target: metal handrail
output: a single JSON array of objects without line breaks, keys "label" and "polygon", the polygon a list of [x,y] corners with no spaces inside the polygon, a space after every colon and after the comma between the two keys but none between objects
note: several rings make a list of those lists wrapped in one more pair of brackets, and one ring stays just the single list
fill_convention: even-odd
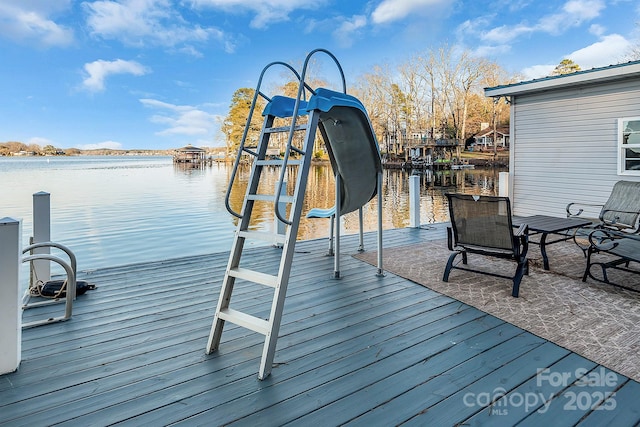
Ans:
[{"label": "metal handrail", "polygon": [[254,112],[258,96],[260,96],[270,102],[270,98],[261,92],[262,81],[267,70],[273,66],[277,65],[281,65],[289,69],[300,82],[300,76],[296,70],[289,64],[279,61],[275,61],[264,67],[259,77],[250,109],[241,141],[239,146],[237,155],[234,164],[228,186],[225,198],[225,207],[229,213],[238,218],[242,218],[242,214],[238,213],[232,209],[230,202],[231,191],[236,177],[241,158],[242,152],[247,152],[255,157],[258,154],[244,147]]},{"label": "metal handrail", "polygon": [[71,267],[75,276],[77,271],[77,263],[75,255],[71,250],[71,249],[59,243],[53,242],[39,242],[30,245],[24,248],[21,252],[24,254],[38,248],[47,247],[52,247],[57,248],[65,252],[69,258]]},{"label": "metal handrail", "polygon": [[[284,218],[278,207],[283,186],[286,169],[292,147],[293,137],[298,115],[298,111],[305,87],[313,94],[316,92],[306,84],[305,79],[309,62],[312,56],[319,52],[327,54],[335,63],[340,73],[344,93],[346,94],[346,81],[343,70],[337,59],[332,53],[325,49],[319,48],[310,52],[305,59],[302,71],[299,77],[299,85],[294,107],[287,144],[283,161],[283,166],[280,172],[280,176],[275,193],[274,211],[277,218],[282,222],[291,226],[292,222]],[[305,156],[308,153],[300,153]]]},{"label": "metal handrail", "polygon": [[[63,316],[48,318],[44,320],[36,321],[21,325],[24,329],[51,323],[56,322],[65,321],[72,317],[72,308],[76,293],[76,279],[75,272],[71,265],[68,264],[60,258],[49,254],[35,254],[23,258],[21,262],[31,262],[35,260],[46,260],[56,262],[64,268],[67,276],[67,285],[65,307],[65,313]],[[38,245],[45,246],[41,244],[31,245],[34,246]]]}]

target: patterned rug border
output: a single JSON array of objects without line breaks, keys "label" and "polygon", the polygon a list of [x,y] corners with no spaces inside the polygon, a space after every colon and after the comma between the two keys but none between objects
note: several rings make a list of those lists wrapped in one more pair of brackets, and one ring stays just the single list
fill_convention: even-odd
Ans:
[{"label": "patterned rug border", "polygon": [[[511,280],[457,270],[453,270],[448,283],[442,282],[442,276],[447,259],[451,252],[446,248],[446,239],[397,247],[383,251],[383,266],[386,271],[409,280],[474,307],[563,347],[635,380],[640,382],[640,294],[589,280],[585,284],[581,280],[584,264],[584,256],[574,244],[562,243],[548,247],[551,266],[551,271],[544,271],[541,267],[541,258],[537,246],[530,249],[530,274],[522,279],[519,298],[511,297]],[[469,256],[469,265],[480,269],[508,274],[515,270],[515,263],[508,261],[479,256]],[[353,255],[356,259],[375,265],[377,261],[377,250]],[[619,278],[627,285],[629,280],[640,280],[640,275]]]}]

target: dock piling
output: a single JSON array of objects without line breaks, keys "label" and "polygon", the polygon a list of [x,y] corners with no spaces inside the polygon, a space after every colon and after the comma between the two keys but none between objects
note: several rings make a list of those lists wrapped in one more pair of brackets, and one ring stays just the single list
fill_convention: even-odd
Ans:
[{"label": "dock piling", "polygon": [[21,342],[22,338],[20,278],[22,221],[6,217],[0,220],[0,291],[2,295],[0,299],[0,375],[11,372],[16,371],[21,361]]}]

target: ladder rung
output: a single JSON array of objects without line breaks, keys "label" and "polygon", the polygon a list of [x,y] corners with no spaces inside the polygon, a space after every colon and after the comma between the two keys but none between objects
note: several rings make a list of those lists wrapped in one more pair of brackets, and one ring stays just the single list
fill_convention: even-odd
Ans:
[{"label": "ladder rung", "polygon": [[237,325],[251,330],[266,336],[269,332],[269,322],[265,320],[230,308],[222,309],[218,314],[219,318],[226,321],[229,321]]},{"label": "ladder rung", "polygon": [[240,237],[260,240],[270,242],[284,244],[286,240],[286,236],[281,234],[264,232],[254,231],[241,231],[237,233]]},{"label": "ladder rung", "polygon": [[242,151],[244,151],[250,154],[255,157],[259,156],[258,155],[256,151],[255,152],[256,147],[242,147]]},{"label": "ladder rung", "polygon": [[236,267],[229,270],[229,275],[237,278],[242,279],[276,288],[278,277],[277,276],[271,275],[240,267]]},{"label": "ladder rung", "polygon": [[[288,132],[291,130],[291,126],[282,126],[280,127],[274,127],[266,128],[264,129],[264,133],[281,133]],[[294,131],[305,130],[307,129],[307,125],[305,124],[299,124],[294,127]]]},{"label": "ladder rung", "polygon": [[[251,195],[247,195],[247,199],[250,200],[263,201],[267,201],[274,202],[275,200],[275,195],[261,194],[249,194]],[[279,202],[288,203],[293,203],[294,200],[292,196],[285,195],[281,195],[279,199]]]},{"label": "ladder rung", "polygon": [[[283,164],[283,160],[281,159],[273,159],[271,160],[256,160],[255,164],[259,165],[263,165],[282,166]],[[302,164],[302,160],[297,159],[299,160],[288,160],[287,165],[300,165]]]}]

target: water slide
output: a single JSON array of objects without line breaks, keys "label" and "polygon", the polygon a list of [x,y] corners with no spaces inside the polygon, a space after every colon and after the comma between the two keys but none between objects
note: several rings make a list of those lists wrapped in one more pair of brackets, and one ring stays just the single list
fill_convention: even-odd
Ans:
[{"label": "water slide", "polygon": [[340,208],[340,216],[359,209],[377,195],[377,176],[382,173],[381,159],[376,138],[373,132],[367,112],[361,102],[353,96],[323,88],[318,88],[308,103],[307,110],[315,109],[320,111],[320,130],[324,137],[334,173],[339,180]]},{"label": "water slide", "polygon": [[[258,377],[264,380],[271,371],[286,293],[295,251],[295,247],[317,130],[319,130],[327,149],[335,177],[336,195],[333,208],[323,210],[331,222],[331,243],[335,231],[334,277],[339,279],[340,237],[340,216],[358,210],[360,222],[360,250],[363,250],[363,206],[377,195],[378,237],[378,276],[383,276],[382,263],[382,201],[380,196],[382,183],[382,167],[377,141],[366,110],[360,101],[347,93],[343,70],[336,58],[325,49],[317,49],[308,54],[300,74],[287,63],[274,62],[266,66],[260,75],[230,179],[225,201],[228,211],[239,219],[207,346],[207,355],[218,350],[225,321],[229,321],[264,335],[265,339]],[[257,317],[229,306],[236,278],[274,288],[273,300],[268,318]],[[283,249],[277,275],[257,270],[252,266],[240,265],[246,239],[266,239],[273,240]],[[344,91],[338,92],[323,88],[314,89],[304,81],[310,57],[318,52],[324,52],[334,60],[340,72]],[[298,81],[298,92],[295,99],[279,95],[270,98],[260,91],[264,73],[274,65],[283,66],[292,72]],[[272,234],[257,232],[249,228],[255,200],[273,202],[275,215],[284,230]],[[234,211],[230,205],[230,195],[242,155],[254,157],[241,213]],[[246,146],[248,132],[259,96],[268,101],[263,113],[264,121],[257,147]],[[280,167],[280,175],[274,195],[260,193],[260,177],[264,166]],[[279,159],[267,158],[270,136],[278,133],[288,135],[283,157]],[[293,194],[287,194],[285,183],[288,166],[298,166]],[[274,126],[278,118],[289,118],[289,126]],[[305,132],[301,148],[298,140],[294,135],[299,132]],[[307,116],[307,122],[297,123],[299,116]],[[282,209],[286,203],[290,204],[290,210]]]},{"label": "water slide", "polygon": [[[381,159],[377,141],[364,105],[356,98],[347,94],[319,87],[308,101],[300,101],[297,116],[307,115],[311,110],[320,110],[319,128],[325,141],[334,174],[339,178],[340,210],[341,215],[357,210],[377,195],[377,174],[382,172]],[[290,118],[294,113],[296,99],[282,96],[274,96],[264,109],[263,115],[272,115],[282,118]]]}]

